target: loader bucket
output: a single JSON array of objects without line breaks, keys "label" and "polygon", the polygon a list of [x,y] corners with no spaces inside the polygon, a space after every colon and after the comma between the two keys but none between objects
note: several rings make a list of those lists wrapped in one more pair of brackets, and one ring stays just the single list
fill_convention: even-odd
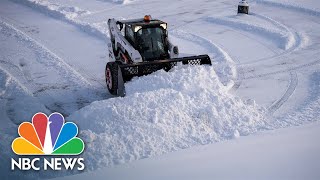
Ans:
[{"label": "loader bucket", "polygon": [[119,65],[121,69],[122,75],[124,81],[128,81],[132,78],[136,76],[141,76],[145,75],[150,74],[161,69],[168,71],[173,67],[179,62],[182,62],[183,65],[211,65],[211,60],[209,56],[207,55],[197,55],[199,56],[195,56],[176,58],[172,59],[162,60],[153,61],[130,64]]}]

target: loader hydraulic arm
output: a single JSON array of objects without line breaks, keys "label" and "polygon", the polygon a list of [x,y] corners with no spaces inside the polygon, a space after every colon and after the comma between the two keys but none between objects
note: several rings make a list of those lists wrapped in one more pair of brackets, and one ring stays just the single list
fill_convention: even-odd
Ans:
[{"label": "loader hydraulic arm", "polygon": [[173,44],[172,43],[167,37],[168,48],[170,55],[171,58],[178,58],[179,54],[179,51],[178,46],[176,46]]}]

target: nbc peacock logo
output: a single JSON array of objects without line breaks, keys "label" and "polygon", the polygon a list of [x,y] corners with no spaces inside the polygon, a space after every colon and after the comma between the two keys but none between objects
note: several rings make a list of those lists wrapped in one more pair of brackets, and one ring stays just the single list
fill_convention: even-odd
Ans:
[{"label": "nbc peacock logo", "polygon": [[32,123],[26,122],[21,123],[18,129],[18,133],[20,137],[16,138],[12,143],[12,151],[18,155],[78,155],[82,153],[84,149],[84,142],[80,138],[76,137],[78,133],[78,128],[76,124],[72,122],[65,122],[63,115],[59,113],[53,113],[48,117],[43,113],[39,112],[34,115],[32,119]]}]

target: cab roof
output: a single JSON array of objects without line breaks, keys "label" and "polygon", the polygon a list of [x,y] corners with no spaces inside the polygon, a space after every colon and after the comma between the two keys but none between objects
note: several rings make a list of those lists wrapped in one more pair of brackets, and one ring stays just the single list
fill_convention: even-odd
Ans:
[{"label": "cab roof", "polygon": [[167,23],[157,19],[153,19],[149,21],[144,21],[144,19],[135,19],[131,20],[117,21],[123,24],[129,25],[132,26],[132,25],[137,26],[145,26],[162,24]]}]

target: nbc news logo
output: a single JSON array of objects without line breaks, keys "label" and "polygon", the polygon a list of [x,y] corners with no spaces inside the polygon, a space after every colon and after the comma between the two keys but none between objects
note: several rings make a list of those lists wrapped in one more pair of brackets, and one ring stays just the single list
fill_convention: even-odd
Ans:
[{"label": "nbc news logo", "polygon": [[[78,128],[76,124],[72,122],[65,122],[64,117],[59,113],[54,113],[49,116],[49,118],[43,113],[36,113],[32,119],[32,123],[28,122],[24,122],[19,126],[18,131],[19,137],[12,142],[12,149],[15,154],[20,155],[30,155],[35,156],[39,155],[54,156],[54,155],[65,156],[80,155],[84,149],[84,142],[80,138],[76,137],[78,133]],[[85,167],[83,158],[50,158],[50,161],[43,157],[43,166],[44,170],[52,169],[53,170],[61,170],[63,166],[68,170],[72,170],[76,166],[78,171],[84,170]],[[30,158],[20,158],[16,161],[13,157],[11,160],[11,170],[19,169],[20,170],[40,170],[39,161],[40,163],[40,158],[28,159]]]}]

